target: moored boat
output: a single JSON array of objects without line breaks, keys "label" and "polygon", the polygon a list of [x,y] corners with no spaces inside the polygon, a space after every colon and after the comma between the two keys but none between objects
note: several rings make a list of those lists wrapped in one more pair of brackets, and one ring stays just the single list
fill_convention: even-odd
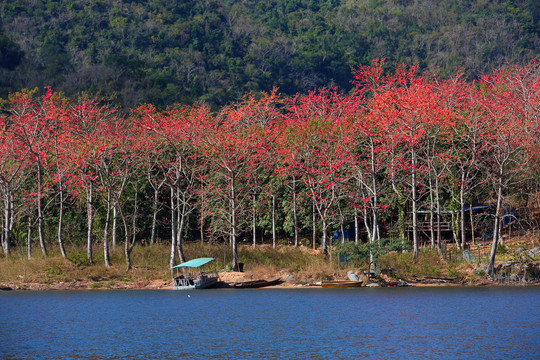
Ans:
[{"label": "moored boat", "polygon": [[272,278],[258,280],[250,281],[234,283],[232,287],[239,288],[257,288],[275,285],[279,283],[281,279],[280,277],[276,277]]},{"label": "moored boat", "polygon": [[344,288],[357,287],[361,287],[362,285],[362,281],[355,281],[348,280],[344,281],[322,281],[320,285],[324,288]]},{"label": "moored boat", "polygon": [[[170,268],[172,279],[172,286],[173,290],[203,289],[211,287],[216,285],[218,281],[218,274],[216,269],[208,271],[208,264],[215,259],[213,258],[196,258]],[[182,273],[179,272],[181,268]]]}]

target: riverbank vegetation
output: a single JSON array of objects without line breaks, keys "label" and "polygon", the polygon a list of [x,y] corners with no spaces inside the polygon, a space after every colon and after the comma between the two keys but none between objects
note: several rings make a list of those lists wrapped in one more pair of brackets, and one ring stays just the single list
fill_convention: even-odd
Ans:
[{"label": "riverbank vegetation", "polygon": [[[0,288],[21,289],[169,289],[171,280],[168,265],[169,244],[158,244],[135,247],[133,254],[133,263],[138,264],[128,271],[122,264],[123,252],[122,248],[112,248],[110,255],[112,264],[109,268],[104,265],[102,256],[96,256],[95,264],[88,264],[85,247],[67,246],[69,255],[65,260],[57,249],[51,249],[49,256],[29,259],[24,251],[14,252],[9,262],[0,261]],[[244,265],[244,273],[230,272],[230,248],[226,244],[212,245],[193,242],[186,244],[185,250],[188,258],[211,256],[215,258],[215,264],[224,283],[228,283],[280,276],[284,282],[282,286],[291,287],[318,285],[322,280],[347,279],[347,271],[353,271],[360,275],[369,268],[363,258],[351,262],[340,260],[339,251],[332,251],[332,256],[327,256],[306,246],[294,247],[280,244],[276,249],[268,244],[254,248],[249,245],[240,245],[239,256]],[[475,255],[475,259],[471,264],[462,258],[462,251],[456,248],[442,255],[435,249],[424,248],[420,250],[417,262],[412,262],[412,252],[388,252],[379,256],[375,273],[370,279],[383,285],[389,282],[405,281],[412,285],[422,286],[453,285],[472,286],[501,284],[501,279],[494,281],[486,280],[483,272],[478,271],[480,265],[486,264],[487,253],[483,248],[471,250]],[[527,245],[522,238],[509,241],[499,260],[506,263],[519,259],[522,253],[520,249]],[[529,258],[529,266],[524,273],[527,283],[522,278],[504,283],[512,285],[538,284],[539,262]]]},{"label": "riverbank vegetation", "polygon": [[[143,266],[133,255],[144,249],[152,254],[153,244],[168,243],[169,251],[164,267],[189,259],[185,245],[197,242],[213,247],[230,246],[231,269],[239,270],[239,245],[250,244],[256,249],[264,240],[274,248],[281,244],[309,246],[327,256],[335,242],[369,243],[367,258],[372,265],[384,238],[401,245],[400,252],[411,249],[411,262],[417,263],[422,246],[441,252],[449,242],[462,251],[484,240],[492,241],[485,273],[494,276],[497,251],[503,242],[503,233],[530,237],[534,248],[540,224],[539,89],[540,64],[536,59],[523,66],[507,65],[471,83],[457,73],[445,80],[412,66],[398,65],[387,71],[384,59],[376,61],[370,66],[357,66],[353,80],[354,90],[349,95],[327,88],[287,98],[276,92],[246,95],[243,99],[214,113],[207,105],[176,105],[161,111],[149,104],[136,107],[128,115],[106,102],[87,98],[69,99],[49,88],[43,97],[26,90],[9,95],[0,117],[0,188],[2,196],[2,250],[6,260],[24,249],[27,259],[36,259],[34,247],[39,244],[40,257],[48,257],[53,245],[70,262],[111,268],[119,263],[118,248],[122,248],[122,261],[128,269]],[[71,247],[78,249],[86,243],[86,254],[69,252]]]}]

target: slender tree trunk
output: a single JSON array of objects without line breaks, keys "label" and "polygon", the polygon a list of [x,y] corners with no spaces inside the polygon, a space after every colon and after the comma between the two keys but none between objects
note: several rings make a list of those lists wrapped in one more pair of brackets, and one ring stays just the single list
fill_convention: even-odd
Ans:
[{"label": "slender tree trunk", "polygon": [[132,216],[132,228],[130,233],[125,214],[122,215],[122,219],[124,224],[125,234],[125,244],[124,248],[126,263],[126,270],[130,270],[132,268],[131,257],[131,253],[134,247],[136,239],[137,232],[136,227],[136,223],[138,216],[138,192],[135,188],[134,205]]},{"label": "slender tree trunk", "polygon": [[276,197],[273,193],[272,195],[272,234],[273,244],[273,248],[276,248],[277,239],[276,228],[276,216],[275,218],[276,210]]},{"label": "slender tree trunk", "polygon": [[170,192],[171,214],[171,245],[170,260],[169,264],[171,268],[172,267],[175,266],[175,262],[176,242],[177,241],[176,234],[176,218],[175,201],[175,197],[174,186],[170,185]]},{"label": "slender tree trunk", "polygon": [[324,255],[327,255],[328,253],[327,238],[327,225],[326,218],[323,216],[321,220],[322,220],[322,251]]},{"label": "slender tree trunk", "polygon": [[405,245],[405,240],[408,239],[407,230],[407,218],[406,207],[407,201],[405,197],[400,193],[398,193],[397,205],[398,209],[398,226],[400,230],[400,236],[402,239],[402,244]]},{"label": "slender tree trunk", "polygon": [[111,194],[109,189],[107,192],[107,199],[106,203],[107,209],[106,216],[103,233],[104,258],[104,262],[106,267],[110,267],[109,247],[108,240],[109,227],[111,208]]},{"label": "slender tree trunk", "polygon": [[402,239],[402,245],[405,246],[405,239],[408,238],[407,233],[407,221],[406,206],[407,200],[397,185],[395,177],[396,177],[394,170],[396,165],[395,164],[395,155],[392,153],[391,175],[390,179],[392,188],[397,197],[396,203],[398,210],[398,226],[400,230],[400,235]]},{"label": "slender tree trunk", "polygon": [[359,229],[358,214],[358,210],[355,206],[354,211],[354,218],[355,236],[355,244],[358,244],[359,240]]},{"label": "slender tree trunk", "polygon": [[38,216],[38,235],[41,249],[44,257],[47,257],[47,252],[44,238],[43,229],[43,219],[42,196],[42,171],[39,158],[37,162],[38,188],[37,200]]},{"label": "slender tree trunk", "polygon": [[439,253],[443,252],[442,251],[441,246],[441,211],[439,189],[439,182],[438,177],[435,177],[436,204],[437,210],[437,248]]},{"label": "slender tree trunk", "polygon": [[127,270],[131,269],[132,267],[130,255],[131,251],[130,248],[129,237],[126,237],[125,241],[125,245],[124,249],[125,253],[126,265]]},{"label": "slender tree trunk", "polygon": [[200,205],[201,203],[200,210],[200,232],[201,246],[204,242],[204,234],[205,214],[205,208],[204,189],[202,182],[201,185],[201,198]]},{"label": "slender tree trunk", "polygon": [[316,214],[315,203],[313,200],[312,207],[312,236],[313,250],[317,249],[316,248],[316,238],[317,234],[316,225]]},{"label": "slender tree trunk", "polygon": [[[4,251],[4,214],[2,210],[2,214],[0,217],[0,243],[2,246],[2,251]],[[3,211],[3,208],[2,209]]]},{"label": "slender tree trunk", "polygon": [[237,217],[236,210],[237,212],[236,205],[237,207],[236,200],[236,194],[235,179],[234,175],[231,179],[231,235],[232,245],[233,259],[232,266],[234,270],[239,270],[238,252],[237,245],[237,235],[236,230],[237,232],[236,215]]},{"label": "slender tree trunk", "polygon": [[487,272],[489,276],[494,277],[494,266],[497,248],[498,243],[500,236],[500,227],[502,207],[503,197],[503,168],[501,165],[499,168],[499,175],[497,193],[497,205],[496,209],[494,226],[492,247],[491,248],[490,255]]},{"label": "slender tree trunk", "polygon": [[60,193],[59,191],[60,198],[60,202],[59,206],[60,206],[59,212],[57,237],[61,253],[63,258],[66,259],[67,257],[66,253],[62,236],[63,220],[64,206],[64,202],[63,185],[60,181],[59,188],[60,186]]},{"label": "slender tree trunk", "polygon": [[434,220],[434,201],[433,192],[434,192],[432,184],[432,179],[430,176],[429,180],[430,196],[430,234],[431,248],[432,250],[435,246],[435,239]]},{"label": "slender tree trunk", "polygon": [[254,193],[253,197],[252,212],[252,234],[253,246],[255,249],[256,245],[256,196]]},{"label": "slender tree trunk", "polygon": [[126,215],[120,208],[121,214],[121,216],[124,227],[124,253],[126,262],[127,270],[131,269],[130,248],[130,235],[129,228],[126,217]]},{"label": "slender tree trunk", "polygon": [[31,241],[32,225],[31,216],[28,216],[27,223],[27,255],[28,259],[31,259],[32,257],[32,246]]},{"label": "slender tree trunk", "polygon": [[474,217],[473,211],[472,200],[470,206],[470,212],[469,210],[470,215],[470,219],[471,235],[471,240],[474,245],[475,239],[475,234]]},{"label": "slender tree trunk", "polygon": [[411,189],[412,195],[412,221],[413,243],[413,261],[416,261],[418,258],[418,243],[417,220],[417,178],[416,169],[417,165],[416,154],[414,147],[411,149],[412,169]]},{"label": "slender tree trunk", "polygon": [[461,248],[464,249],[466,248],[465,218],[464,214],[465,200],[464,195],[465,197],[465,173],[463,170],[461,178],[460,191],[460,220],[461,242]]},{"label": "slender tree trunk", "polygon": [[154,191],[153,208],[153,214],[151,230],[151,242],[150,240],[151,245],[154,245],[156,241],[156,229],[158,210],[158,205],[159,189],[155,189]]},{"label": "slender tree trunk", "polygon": [[299,244],[299,230],[298,225],[297,204],[296,183],[295,175],[294,177],[293,175],[293,214],[294,228],[295,246],[296,248]]},{"label": "slender tree trunk", "polygon": [[365,207],[363,210],[363,217],[364,225],[366,229],[367,235],[367,242],[371,243],[372,239],[372,229],[369,223],[369,220],[368,211]]},{"label": "slender tree trunk", "polygon": [[178,217],[177,223],[178,227],[176,232],[177,240],[176,242],[179,260],[182,263],[186,261],[185,256],[183,249],[183,232],[185,224],[186,214],[186,210],[187,202],[186,204],[185,194],[182,194],[179,188],[177,188],[176,192],[177,208],[179,209],[177,212],[177,219]]},{"label": "slender tree trunk", "polygon": [[205,218],[203,213],[201,211],[200,218],[200,236],[201,246],[204,242],[204,226]]},{"label": "slender tree trunk", "polygon": [[138,192],[136,188],[135,190],[134,203],[133,209],[132,220],[132,239],[131,244],[135,244],[137,234],[137,230],[138,210]]},{"label": "slender tree trunk", "polygon": [[341,241],[343,245],[345,242],[345,234],[344,223],[344,219],[345,218],[341,217],[340,228],[342,236],[342,237]]},{"label": "slender tree trunk", "polygon": [[373,228],[371,240],[372,245],[376,239],[381,239],[379,238],[378,227],[379,227],[378,222],[378,191],[376,175],[375,168],[375,156],[374,145],[371,141],[371,175],[373,195],[372,220],[372,224]]},{"label": "slender tree trunk", "polygon": [[10,202],[10,216],[9,229],[9,233],[12,234],[15,223],[15,213],[14,208],[15,210],[14,203],[15,199],[14,198],[15,194],[12,192],[11,191],[9,200]]},{"label": "slender tree trunk", "polygon": [[87,257],[90,264],[93,264],[92,243],[93,218],[94,214],[93,213],[93,185],[91,182],[86,190],[87,200]]},{"label": "slender tree trunk", "polygon": [[11,205],[12,203],[10,199],[10,192],[6,190],[4,197],[4,217],[5,219],[4,224],[4,228],[3,243],[6,260],[9,259],[10,251],[10,244],[11,226],[10,222],[11,218]]},{"label": "slender tree trunk", "polygon": [[457,248],[460,249],[461,245],[460,237],[460,233],[458,227],[459,214],[453,211],[452,211],[451,215],[452,219],[452,231],[455,243]]},{"label": "slender tree trunk", "polygon": [[112,238],[112,244],[113,248],[117,247],[118,243],[117,234],[117,227],[118,213],[118,209],[117,207],[118,205],[116,201],[113,204],[113,211],[112,232],[111,236]]},{"label": "slender tree trunk", "polygon": [[178,255],[179,257],[179,261],[182,263],[186,261],[185,255],[183,249],[183,232],[185,225],[185,221],[187,216],[179,213],[178,227],[177,234],[177,240],[176,242]]}]

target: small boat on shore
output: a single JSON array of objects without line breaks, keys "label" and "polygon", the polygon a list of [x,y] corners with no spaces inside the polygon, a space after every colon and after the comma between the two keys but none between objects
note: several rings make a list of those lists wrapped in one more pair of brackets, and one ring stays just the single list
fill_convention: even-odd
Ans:
[{"label": "small boat on shore", "polygon": [[234,283],[233,286],[235,288],[257,288],[275,285],[279,283],[281,279],[280,277],[273,277],[275,278],[270,278],[266,279],[250,281]]},{"label": "small boat on shore", "polygon": [[362,281],[355,281],[348,280],[344,281],[322,281],[320,285],[324,288],[342,288],[361,287],[362,285]]},{"label": "small boat on shore", "polygon": [[[218,281],[218,274],[216,269],[208,271],[208,265],[206,265],[215,259],[213,258],[196,258],[170,268],[172,279],[172,286],[173,290],[205,289],[216,285]],[[180,275],[180,268],[182,272]]]}]

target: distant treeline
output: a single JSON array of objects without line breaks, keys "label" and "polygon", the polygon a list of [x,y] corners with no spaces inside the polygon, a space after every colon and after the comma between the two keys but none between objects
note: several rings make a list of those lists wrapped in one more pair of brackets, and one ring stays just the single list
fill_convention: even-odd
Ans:
[{"label": "distant treeline", "polygon": [[[266,233],[275,247],[280,237],[290,239],[296,245],[307,239],[327,253],[331,231],[353,225],[356,242],[378,243],[382,238],[410,238],[415,259],[418,254],[421,209],[428,215],[430,246],[441,248],[441,211],[451,210],[451,227],[457,247],[465,248],[474,238],[491,230],[493,240],[489,271],[493,274],[493,263],[508,207],[517,209],[522,230],[538,231],[540,224],[539,196],[540,192],[540,63],[536,60],[525,65],[503,67],[473,83],[456,75],[444,80],[413,67],[397,66],[386,73],[384,60],[356,68],[351,95],[323,89],[287,98],[275,92],[246,96],[239,102],[213,113],[207,105],[176,105],[160,111],[151,105],[138,106],[127,115],[115,108],[91,99],[71,100],[49,89],[44,96],[34,96],[29,90],[13,94],[3,105],[0,121],[0,179],[3,252],[7,258],[13,246],[27,250],[30,258],[34,241],[39,243],[44,256],[54,240],[65,258],[65,239],[78,243],[86,240],[88,261],[92,264],[94,244],[102,245],[105,264],[109,265],[108,248],[123,243],[128,267],[133,246],[138,242],[154,243],[158,237],[171,243],[170,265],[184,258],[182,243],[186,240],[231,242],[235,268],[238,264],[237,243],[246,238],[255,246]],[[472,203],[490,203],[494,208],[482,229],[466,210]]]},{"label": "distant treeline", "polygon": [[88,0],[2,1],[0,5],[0,97],[5,98],[9,92],[51,86],[69,97],[82,93],[114,99],[126,110],[143,103],[151,103],[160,108],[176,103],[189,104],[204,102],[215,109],[238,99],[246,92],[271,91],[276,85],[283,94],[305,93],[316,88],[337,86],[343,93],[351,90],[351,67],[361,64],[368,65],[374,58],[386,58],[388,63],[418,63],[420,68],[446,77],[460,69],[468,80],[506,63],[525,64],[539,53],[540,2],[536,0],[461,0],[457,1],[407,0],[270,0],[266,1],[200,0],[184,1]]}]

